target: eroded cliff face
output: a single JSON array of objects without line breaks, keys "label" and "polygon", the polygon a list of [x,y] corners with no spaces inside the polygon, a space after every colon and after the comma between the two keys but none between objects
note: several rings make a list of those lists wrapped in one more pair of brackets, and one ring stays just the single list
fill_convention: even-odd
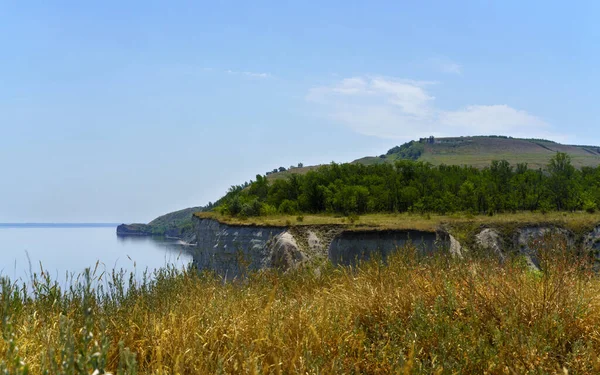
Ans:
[{"label": "eroded cliff face", "polygon": [[335,237],[328,247],[328,258],[336,265],[345,265],[354,264],[358,261],[368,260],[375,255],[379,256],[384,259],[398,249],[404,248],[407,244],[412,244],[420,254],[430,254],[443,246],[446,247],[449,245],[445,241],[439,238],[435,232],[431,232],[411,230],[388,230],[386,231],[346,231]]},{"label": "eroded cliff face", "polygon": [[235,277],[249,271],[270,267],[271,260],[270,247],[276,246],[285,252],[291,245],[287,246],[277,239],[287,229],[279,227],[265,227],[229,226],[210,219],[194,219],[194,229],[197,241],[193,257],[195,265],[201,270],[212,270],[227,277]]},{"label": "eroded cliff face", "polygon": [[586,235],[584,239],[584,246],[593,254],[596,259],[600,259],[600,226],[597,226],[593,231]]},{"label": "eroded cliff face", "polygon": [[249,271],[271,268],[275,268],[285,271],[310,262],[328,260],[337,265],[348,265],[377,256],[385,260],[387,256],[410,243],[421,254],[430,254],[436,251],[446,251],[454,256],[461,256],[476,247],[502,262],[511,256],[521,256],[532,269],[540,269],[540,251],[550,244],[562,243],[568,248],[593,254],[600,265],[600,226],[582,236],[577,236],[569,230],[552,225],[526,226],[516,227],[507,232],[504,228],[482,228],[464,243],[460,243],[448,228],[436,232],[409,230],[355,230],[342,225],[277,227],[255,226],[237,226],[222,224],[215,220],[194,218],[194,235],[197,241],[194,251],[194,261],[199,270],[212,270],[229,278],[239,277]]},{"label": "eroded cliff face", "polygon": [[223,224],[211,219],[195,218],[194,230],[197,241],[194,251],[194,262],[199,270],[212,270],[229,278],[238,277],[249,271],[270,268],[276,268],[286,271],[307,263],[329,259],[335,264],[349,265],[359,260],[366,260],[377,254],[384,259],[392,252],[410,242],[421,252],[430,253],[449,241],[440,238],[435,232],[405,230],[391,231],[349,231],[343,226],[298,226],[292,227],[236,226]]}]

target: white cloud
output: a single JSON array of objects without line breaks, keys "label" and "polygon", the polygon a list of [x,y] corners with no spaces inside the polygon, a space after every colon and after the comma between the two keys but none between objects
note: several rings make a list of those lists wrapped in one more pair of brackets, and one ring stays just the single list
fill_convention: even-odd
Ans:
[{"label": "white cloud", "polygon": [[234,75],[241,75],[252,78],[258,78],[262,79],[271,77],[271,74],[268,73],[258,72],[240,71],[226,70],[226,73]]},{"label": "white cloud", "polygon": [[443,110],[435,107],[435,98],[425,89],[436,82],[404,80],[377,76],[372,76],[346,78],[334,85],[311,88],[306,98],[324,111],[324,115],[336,122],[346,125],[358,133],[386,138],[411,139],[429,135],[440,136],[481,135],[500,134],[521,137],[540,137],[564,139],[561,135],[554,134],[549,125],[540,118],[525,111],[516,109],[506,105],[471,105],[455,110]]}]

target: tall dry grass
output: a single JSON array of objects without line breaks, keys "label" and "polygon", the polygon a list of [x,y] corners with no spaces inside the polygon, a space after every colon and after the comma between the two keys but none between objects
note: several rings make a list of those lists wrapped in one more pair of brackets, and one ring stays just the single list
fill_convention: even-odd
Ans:
[{"label": "tall dry grass", "polygon": [[95,371],[123,374],[296,374],[358,373],[381,374],[531,374],[554,373],[587,374],[600,373],[600,279],[590,271],[585,262],[572,256],[562,243],[544,243],[539,246],[544,272],[531,271],[517,259],[503,264],[483,257],[457,260],[445,256],[421,257],[410,247],[401,250],[384,264],[376,259],[354,269],[325,266],[318,270],[306,269],[287,274],[268,272],[251,275],[248,279],[226,283],[211,275],[165,269],[139,282],[122,274],[99,274],[89,270],[65,289],[45,276],[36,276],[30,286],[18,286],[5,279],[1,283],[2,339],[0,346],[0,368],[4,374],[90,374]]}]

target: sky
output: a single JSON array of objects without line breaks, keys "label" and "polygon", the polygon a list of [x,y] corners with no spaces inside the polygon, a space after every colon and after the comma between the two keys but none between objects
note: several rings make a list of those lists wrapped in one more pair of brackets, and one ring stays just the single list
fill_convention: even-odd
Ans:
[{"label": "sky", "polygon": [[229,187],[281,166],[350,161],[368,155],[378,155],[401,143],[426,136],[497,135],[545,138],[565,143],[600,145],[600,68],[600,21],[600,3],[593,1],[296,1],[104,1],[100,2],[4,0],[0,2],[0,222],[146,222],[164,213],[217,200]]}]

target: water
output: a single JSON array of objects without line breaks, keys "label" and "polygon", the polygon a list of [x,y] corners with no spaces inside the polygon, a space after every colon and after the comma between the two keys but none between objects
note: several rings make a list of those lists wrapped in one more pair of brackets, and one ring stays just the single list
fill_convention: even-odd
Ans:
[{"label": "water", "polygon": [[29,281],[32,273],[40,274],[40,265],[56,281],[65,281],[67,273],[79,274],[88,267],[95,268],[97,261],[99,271],[123,270],[128,273],[133,271],[139,279],[144,270],[151,271],[169,265],[173,265],[179,268],[185,267],[193,259],[189,249],[175,240],[150,237],[116,237],[116,225],[108,224],[103,225],[91,224],[34,224],[20,225],[0,224],[0,275],[16,280]]}]

